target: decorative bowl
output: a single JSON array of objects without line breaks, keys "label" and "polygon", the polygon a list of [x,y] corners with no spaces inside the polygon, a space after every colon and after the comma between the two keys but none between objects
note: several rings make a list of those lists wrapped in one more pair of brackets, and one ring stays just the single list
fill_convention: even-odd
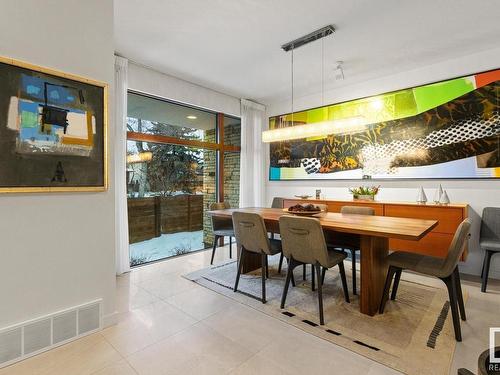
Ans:
[{"label": "decorative bowl", "polygon": [[284,208],[283,211],[283,212],[294,215],[299,216],[312,216],[320,214],[326,212],[325,210],[313,211],[289,211],[288,208]]}]

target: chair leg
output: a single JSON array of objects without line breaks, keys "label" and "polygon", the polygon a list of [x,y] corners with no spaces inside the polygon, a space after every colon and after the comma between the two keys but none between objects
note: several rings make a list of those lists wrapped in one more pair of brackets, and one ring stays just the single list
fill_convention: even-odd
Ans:
[{"label": "chair leg", "polygon": [[321,273],[321,267],[319,264],[315,264],[317,265],[312,269],[314,275],[314,269],[315,269],[318,282],[318,287],[317,285],[318,293],[319,312],[320,318],[320,325],[324,325],[324,321],[323,300],[322,290]]},{"label": "chair leg", "polygon": [[354,249],[350,249],[351,254],[352,270],[352,282],[353,294],[356,295],[357,295],[356,277],[357,277],[356,272],[356,250]]},{"label": "chair leg", "polygon": [[269,272],[268,257],[266,253],[265,260],[265,271],[266,277],[268,280],[269,276]]},{"label": "chair leg", "polygon": [[265,283],[266,277],[266,271],[267,265],[266,267],[267,255],[264,253],[262,253],[261,256],[261,270],[262,290],[262,298],[261,300],[264,305],[266,302],[266,281]]},{"label": "chair leg", "polygon": [[447,277],[442,279],[445,283],[448,289],[450,305],[452,314],[453,323],[455,334],[456,341],[462,341],[459,314],[457,306],[457,297],[455,283],[455,278],[453,273]]},{"label": "chair leg", "polygon": [[342,285],[344,294],[345,300],[347,303],[350,303],[349,295],[347,285],[345,270],[344,265],[342,260],[338,265],[341,278]]},{"label": "chair leg", "polygon": [[383,291],[379,309],[379,313],[382,314],[384,311],[386,303],[389,297],[389,291],[392,281],[394,275],[397,269],[393,266],[389,266],[389,267]]},{"label": "chair leg", "polygon": [[215,235],[214,238],[213,243],[213,247],[212,252],[210,265],[211,264],[212,266],[214,258],[217,245],[217,242],[219,238],[219,236]]},{"label": "chair leg", "polygon": [[282,295],[281,303],[280,308],[282,309],[284,308],[287,295],[290,282],[291,279],[293,279],[293,276],[294,262],[292,258],[291,258],[289,259],[288,260],[288,266],[286,279],[284,289]]},{"label": "chair leg", "polygon": [[303,264],[303,279],[305,282],[306,278],[306,264]]},{"label": "chair leg", "polygon": [[311,290],[314,291],[315,291],[315,266],[311,264]]},{"label": "chair leg", "polygon": [[238,263],[237,275],[236,278],[234,288],[234,292],[236,292],[238,287],[239,282],[241,273],[243,266],[243,262],[245,251],[245,250],[242,246],[240,256]]},{"label": "chair leg", "polygon": [[231,260],[232,258],[232,238],[233,237],[229,236],[229,256]]},{"label": "chair leg", "polygon": [[396,298],[397,292],[399,285],[400,280],[402,271],[400,268],[396,270],[391,296],[391,300],[395,300]]},{"label": "chair leg", "polygon": [[459,273],[458,266],[457,266],[454,271],[455,285],[457,296],[458,305],[460,313],[460,316],[463,321],[466,321],[466,316],[464,303],[462,290],[461,285],[460,277]]},{"label": "chair leg", "polygon": [[[292,286],[295,287],[296,287],[296,286],[293,270],[292,268],[291,280]],[[286,258],[285,258],[287,261],[287,267],[291,267],[291,263],[290,259]]]},{"label": "chair leg", "polygon": [[281,273],[282,267],[284,256],[282,252],[281,251],[280,256],[278,269],[278,273]]},{"label": "chair leg", "polygon": [[326,274],[327,268],[322,268],[322,270],[321,283],[324,284],[324,282]]},{"label": "chair leg", "polygon": [[491,259],[493,252],[488,250],[485,252],[485,256],[483,264],[482,284],[481,288],[481,292],[486,292],[487,285],[489,273]]}]

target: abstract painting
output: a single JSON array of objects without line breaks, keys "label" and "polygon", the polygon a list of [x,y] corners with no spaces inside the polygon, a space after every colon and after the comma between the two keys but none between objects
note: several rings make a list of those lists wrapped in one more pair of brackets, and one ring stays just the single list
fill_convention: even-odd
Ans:
[{"label": "abstract painting", "polygon": [[0,192],[84,191],[98,191],[107,189],[106,137],[107,125],[107,85],[103,83],[35,66],[10,59],[0,57]]},{"label": "abstract painting", "polygon": [[458,179],[479,178],[500,178],[500,69],[463,77],[294,113],[271,117],[269,121],[269,129],[286,128],[292,126],[312,124],[319,126],[325,124],[336,129],[335,134],[275,142],[270,144],[270,180],[319,179],[413,179],[454,178]]}]

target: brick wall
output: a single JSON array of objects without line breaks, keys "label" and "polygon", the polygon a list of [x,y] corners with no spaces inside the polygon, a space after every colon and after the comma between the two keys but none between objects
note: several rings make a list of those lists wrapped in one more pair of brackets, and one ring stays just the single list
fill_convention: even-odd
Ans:
[{"label": "brick wall", "polygon": [[[224,200],[230,203],[231,207],[239,207],[239,189],[240,167],[240,154],[233,152],[226,152],[224,156]],[[204,192],[211,189],[215,189],[216,183],[216,178],[215,174],[216,170],[215,152],[206,153],[211,157],[205,157],[204,170],[203,174],[204,180]],[[234,126],[225,126],[224,131],[224,143],[234,145],[240,145],[240,127]],[[203,240],[206,247],[212,246],[213,240],[213,236],[209,214],[204,213],[203,218],[203,231],[204,229]],[[207,211],[211,204],[216,202],[216,194],[204,194],[204,206]],[[215,142],[215,130],[210,130],[205,133],[206,140]]]}]

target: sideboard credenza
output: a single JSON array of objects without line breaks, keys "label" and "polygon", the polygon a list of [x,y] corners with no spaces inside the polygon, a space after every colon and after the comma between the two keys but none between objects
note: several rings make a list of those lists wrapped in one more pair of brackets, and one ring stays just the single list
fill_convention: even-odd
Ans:
[{"label": "sideboard credenza", "polygon": [[[372,207],[375,211],[375,215],[384,216],[438,220],[438,225],[432,231],[419,241],[411,241],[395,239],[390,239],[389,246],[389,250],[398,250],[409,251],[439,257],[445,257],[458,225],[468,216],[468,204],[451,204],[443,205],[431,203],[423,204],[407,202],[374,201],[366,200],[324,200],[284,198],[284,209],[299,203],[316,203],[327,204],[329,212],[340,212],[342,206],[361,206]],[[462,261],[467,259],[467,255],[467,249],[465,249]]]}]

